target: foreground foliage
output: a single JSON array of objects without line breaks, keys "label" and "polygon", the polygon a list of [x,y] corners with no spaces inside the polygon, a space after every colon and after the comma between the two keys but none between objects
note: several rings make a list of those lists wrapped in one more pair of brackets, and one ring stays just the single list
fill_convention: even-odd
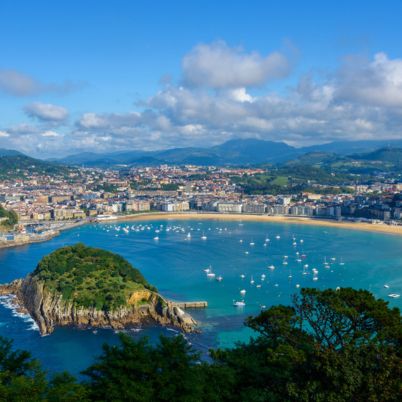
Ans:
[{"label": "foreground foliage", "polygon": [[131,264],[119,255],[100,249],[88,247],[80,243],[73,246],[64,247],[55,251],[42,259],[33,273],[39,280],[44,281],[47,288],[61,293],[64,299],[73,301],[76,305],[86,307],[94,307],[100,310],[109,311],[126,304],[129,297],[134,291],[143,289],[156,290],[145,279],[137,269],[133,268]]},{"label": "foreground foliage", "polygon": [[61,374],[48,381],[36,361],[32,360],[26,352],[12,352],[10,343],[4,340],[0,341],[0,399],[10,401],[28,400],[63,401],[270,401],[400,401],[402,396],[402,324],[399,309],[389,309],[387,302],[375,299],[369,292],[350,289],[332,290],[303,289],[300,295],[294,297],[292,306],[275,306],[247,320],[246,324],[256,332],[257,336],[248,343],[240,343],[231,349],[211,351],[211,362],[202,362],[197,354],[181,336],[171,338],[161,337],[159,345],[151,346],[147,339],[134,340],[126,335],[121,335],[120,346],[104,346],[103,354],[83,373],[88,380],[79,383],[67,374]]}]

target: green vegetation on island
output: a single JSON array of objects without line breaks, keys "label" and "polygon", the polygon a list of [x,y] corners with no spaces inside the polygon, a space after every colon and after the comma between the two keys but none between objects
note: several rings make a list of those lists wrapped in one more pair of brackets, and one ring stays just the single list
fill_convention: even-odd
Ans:
[{"label": "green vegetation on island", "polygon": [[101,249],[88,247],[81,243],[61,248],[46,256],[41,260],[33,273],[33,277],[43,281],[49,290],[59,292],[65,300],[71,300],[75,305],[88,308],[92,307],[105,311],[111,311],[121,306],[126,305],[131,294],[136,291],[143,289],[155,291],[157,290],[147,282],[140,272],[121,256]]},{"label": "green vegetation on island", "polygon": [[375,401],[400,401],[402,393],[402,324],[400,312],[397,308],[390,308],[387,302],[376,298],[368,291],[347,288],[338,290],[302,289],[300,295],[294,297],[293,306],[274,306],[247,320],[246,325],[254,331],[254,336],[248,343],[239,343],[233,348],[211,351],[211,359],[203,361],[200,356],[183,337],[161,337],[159,343],[153,346],[146,338],[135,340],[121,333],[120,345],[113,346],[105,345],[101,356],[81,374],[87,378],[80,382],[67,373],[59,374],[48,380],[36,360],[32,360],[27,352],[12,350],[10,342],[0,338],[0,399],[10,401],[122,401],[145,402],[156,401],[217,402],[242,401],[247,402],[306,401],[358,402]]}]

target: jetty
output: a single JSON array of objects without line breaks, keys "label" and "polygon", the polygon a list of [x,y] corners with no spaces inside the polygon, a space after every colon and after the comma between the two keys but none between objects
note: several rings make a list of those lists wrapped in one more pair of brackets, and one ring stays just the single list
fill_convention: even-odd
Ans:
[{"label": "jetty", "polygon": [[208,306],[208,302],[206,301],[189,301],[185,302],[171,301],[171,302],[173,306],[178,307],[184,309],[203,308],[207,308]]}]

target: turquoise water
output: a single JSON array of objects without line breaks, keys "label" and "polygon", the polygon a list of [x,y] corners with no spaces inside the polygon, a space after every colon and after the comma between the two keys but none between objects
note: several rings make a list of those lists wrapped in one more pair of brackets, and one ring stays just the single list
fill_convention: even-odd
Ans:
[{"label": "turquoise water", "polygon": [[[402,293],[402,237],[383,234],[322,227],[295,225],[283,223],[160,220],[162,221],[109,223],[85,226],[63,233],[58,237],[47,242],[0,251],[0,282],[7,282],[23,276],[32,271],[43,256],[60,247],[81,241],[90,246],[101,247],[120,254],[129,260],[166,297],[178,300],[206,300],[210,306],[205,310],[192,310],[191,314],[200,322],[202,333],[186,335],[190,342],[205,355],[210,347],[233,345],[235,341],[248,339],[250,333],[243,325],[245,317],[258,313],[262,307],[280,303],[288,305],[291,295],[303,287],[335,288],[339,286],[349,286],[366,289],[387,300],[394,306],[402,307],[402,298],[392,299],[387,296],[391,293]],[[68,370],[76,374],[89,365],[100,352],[103,342],[113,343],[117,341],[117,335],[111,330],[99,330],[95,335],[92,331],[69,328],[59,328],[51,336],[41,337],[29,317],[20,317],[7,306],[7,300],[2,299],[0,306],[0,336],[12,338],[16,347],[30,350],[50,372]],[[146,335],[154,342],[160,334],[175,335],[173,331],[158,327],[149,327],[127,331],[134,337]],[[206,276],[204,269],[210,265],[216,274],[224,277],[221,282]],[[239,292],[244,289],[246,293],[244,300],[246,304],[243,308],[233,307],[233,301],[243,299]],[[129,226],[128,234],[121,229]],[[208,239],[201,240],[203,233]],[[268,269],[273,264],[275,269]]]}]

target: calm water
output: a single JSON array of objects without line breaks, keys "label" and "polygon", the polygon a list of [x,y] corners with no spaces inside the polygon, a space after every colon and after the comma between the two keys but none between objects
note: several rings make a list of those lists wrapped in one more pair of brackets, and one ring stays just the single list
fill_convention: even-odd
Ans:
[{"label": "calm water", "polygon": [[[121,254],[140,270],[149,281],[166,297],[178,300],[206,300],[210,304],[207,310],[190,312],[201,323],[202,334],[187,336],[194,346],[205,354],[210,347],[233,345],[236,340],[245,340],[251,335],[243,326],[244,318],[260,311],[261,307],[279,303],[287,304],[294,293],[301,287],[335,288],[339,286],[349,286],[368,289],[376,295],[390,301],[391,305],[402,307],[402,298],[392,300],[386,296],[390,293],[402,293],[402,237],[389,235],[340,229],[275,223],[161,220],[149,222],[124,222],[112,225],[108,223],[82,227],[67,232],[48,242],[7,250],[0,250],[0,282],[7,282],[31,272],[42,257],[55,249],[81,241],[90,246],[100,247]],[[0,335],[14,339],[15,347],[30,350],[50,372],[68,370],[76,374],[89,365],[100,352],[103,342],[113,343],[118,340],[113,330],[99,330],[95,335],[92,331],[67,328],[57,329],[51,336],[41,337],[29,317],[20,317],[7,307],[7,300],[1,300],[0,311]],[[152,327],[128,332],[135,337],[146,335],[155,341],[161,333],[173,335],[171,330]],[[203,270],[210,265],[216,274],[224,277],[221,282],[208,278]],[[243,300],[240,294],[241,289],[246,290],[244,309],[233,307],[233,300]],[[115,230],[116,226],[123,228],[129,226],[129,232]],[[201,240],[203,233],[208,239]],[[325,269],[324,260],[329,263]],[[273,264],[275,269],[268,269]],[[313,268],[318,270],[314,275]],[[302,262],[297,261],[299,255]]]}]

